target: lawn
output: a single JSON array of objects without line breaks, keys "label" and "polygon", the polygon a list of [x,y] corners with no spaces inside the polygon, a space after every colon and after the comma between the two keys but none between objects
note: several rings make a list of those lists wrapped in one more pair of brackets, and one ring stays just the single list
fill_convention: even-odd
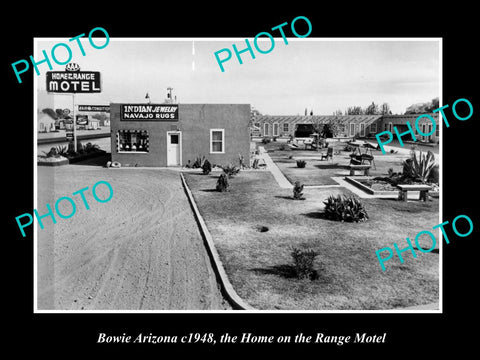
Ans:
[{"label": "lawn", "polygon": [[[335,185],[339,184],[331,177],[341,177],[349,175],[350,151],[343,151],[346,143],[334,143],[334,152],[333,159],[325,160],[320,160],[320,154],[327,151],[323,148],[320,153],[316,151],[308,150],[282,150],[282,143],[274,142],[264,145],[260,143],[259,146],[264,146],[269,155],[285,176],[292,184],[296,181],[299,181],[305,185],[309,186],[316,185]],[[394,154],[388,153],[384,155],[378,150],[372,150],[371,154],[373,155],[375,164],[370,168],[370,176],[387,176],[388,169],[392,168],[394,172],[402,172],[402,163],[405,159],[409,158],[409,154]],[[307,161],[305,168],[298,168],[296,162],[299,159]],[[362,147],[362,153],[366,151]]]},{"label": "lawn", "polygon": [[[374,251],[384,247],[393,247],[394,242],[403,248],[407,237],[414,239],[419,230],[427,230],[439,223],[437,198],[425,203],[416,201],[402,202],[384,199],[362,199],[371,218],[365,223],[341,223],[322,218],[323,201],[331,194],[352,194],[344,188],[311,188],[304,191],[307,200],[297,201],[291,199],[291,190],[279,188],[270,172],[259,171],[242,171],[231,182],[231,192],[223,193],[214,191],[218,173],[207,175],[186,173],[185,177],[212,236],[228,276],[239,296],[257,309],[312,310],[358,310],[391,309],[437,302],[439,295],[439,252],[417,253],[417,259],[410,253],[404,253],[405,261],[402,265],[396,256],[385,263],[387,270],[383,272]],[[315,267],[319,277],[314,280],[300,280],[296,278],[290,254],[292,247],[311,248],[321,254],[316,258]],[[431,244],[426,240],[421,246],[428,249]],[[267,227],[268,231],[260,232],[261,227]]]}]

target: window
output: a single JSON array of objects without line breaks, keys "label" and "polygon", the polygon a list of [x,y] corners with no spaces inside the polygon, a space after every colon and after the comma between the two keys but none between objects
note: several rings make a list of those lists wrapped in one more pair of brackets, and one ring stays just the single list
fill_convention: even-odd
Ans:
[{"label": "window", "polygon": [[117,133],[117,152],[132,152],[149,153],[149,138],[147,130],[119,130]]},{"label": "window", "polygon": [[363,124],[360,124],[360,136],[363,137],[365,136],[365,124],[361,123]]},{"label": "window", "polygon": [[173,144],[179,144],[179,135],[177,134],[171,134],[170,137],[170,143]]},{"label": "window", "polygon": [[350,136],[354,136],[355,134],[355,125],[354,123],[350,123]]},{"label": "window", "polygon": [[255,128],[260,129],[260,123],[256,122],[258,123],[254,123],[254,127],[257,127]]},{"label": "window", "polygon": [[270,124],[266,123],[264,125],[264,136],[268,136],[269,134],[269,125]]},{"label": "window", "polygon": [[224,129],[211,129],[210,132],[210,153],[225,153],[224,138]]},{"label": "window", "polygon": [[370,132],[372,133],[376,133],[377,131],[377,125],[376,123],[372,123],[370,126]]},{"label": "window", "polygon": [[274,123],[273,126],[273,136],[278,136],[279,134],[279,125],[278,123]]},{"label": "window", "polygon": [[289,125],[288,123],[284,123],[283,126],[283,131],[285,132],[289,132]]}]

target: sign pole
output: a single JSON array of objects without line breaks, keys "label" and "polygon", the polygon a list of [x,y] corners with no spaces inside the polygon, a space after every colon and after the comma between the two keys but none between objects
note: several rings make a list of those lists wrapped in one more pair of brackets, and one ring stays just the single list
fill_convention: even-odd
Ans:
[{"label": "sign pole", "polygon": [[72,93],[73,107],[73,127],[74,145],[74,151],[77,152],[77,142],[76,127],[75,110],[75,93]]}]

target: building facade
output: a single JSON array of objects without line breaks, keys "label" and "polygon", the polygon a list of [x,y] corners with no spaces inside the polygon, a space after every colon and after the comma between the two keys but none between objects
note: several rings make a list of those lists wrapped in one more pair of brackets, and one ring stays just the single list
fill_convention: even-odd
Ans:
[{"label": "building facade", "polygon": [[[431,141],[435,142],[439,140],[439,132],[438,113],[433,114],[429,114],[435,121],[436,130],[430,136],[421,136],[415,126],[415,121],[421,114],[397,115],[339,115],[281,116],[259,115],[252,118],[251,123],[251,135],[261,137],[270,137],[289,138],[290,136],[297,137],[307,137],[314,132],[316,126],[333,122],[338,124],[339,130],[337,137],[358,138],[372,138],[378,133],[385,131],[394,131],[392,127],[396,127],[400,134],[408,130],[407,122],[409,122],[413,130],[418,141]],[[423,117],[418,121],[418,126],[422,133],[427,134],[432,132],[434,124],[427,118]],[[407,141],[413,139],[410,135],[406,135],[403,139]]]},{"label": "building facade", "polygon": [[111,145],[112,161],[120,162],[124,166],[158,167],[173,166],[182,166],[193,163],[197,157],[204,156],[213,164],[219,165],[234,164],[238,165],[240,155],[248,162],[250,151],[250,135],[249,137],[250,104],[125,104],[111,103],[110,107]]}]

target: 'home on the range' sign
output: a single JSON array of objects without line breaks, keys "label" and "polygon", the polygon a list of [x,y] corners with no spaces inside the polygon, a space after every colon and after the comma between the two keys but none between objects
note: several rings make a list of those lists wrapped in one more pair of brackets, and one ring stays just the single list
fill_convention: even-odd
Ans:
[{"label": "'home on the range' sign", "polygon": [[136,120],[171,121],[178,121],[178,105],[174,104],[163,105],[147,104],[149,105],[141,104],[123,104],[121,107],[121,120]]}]

